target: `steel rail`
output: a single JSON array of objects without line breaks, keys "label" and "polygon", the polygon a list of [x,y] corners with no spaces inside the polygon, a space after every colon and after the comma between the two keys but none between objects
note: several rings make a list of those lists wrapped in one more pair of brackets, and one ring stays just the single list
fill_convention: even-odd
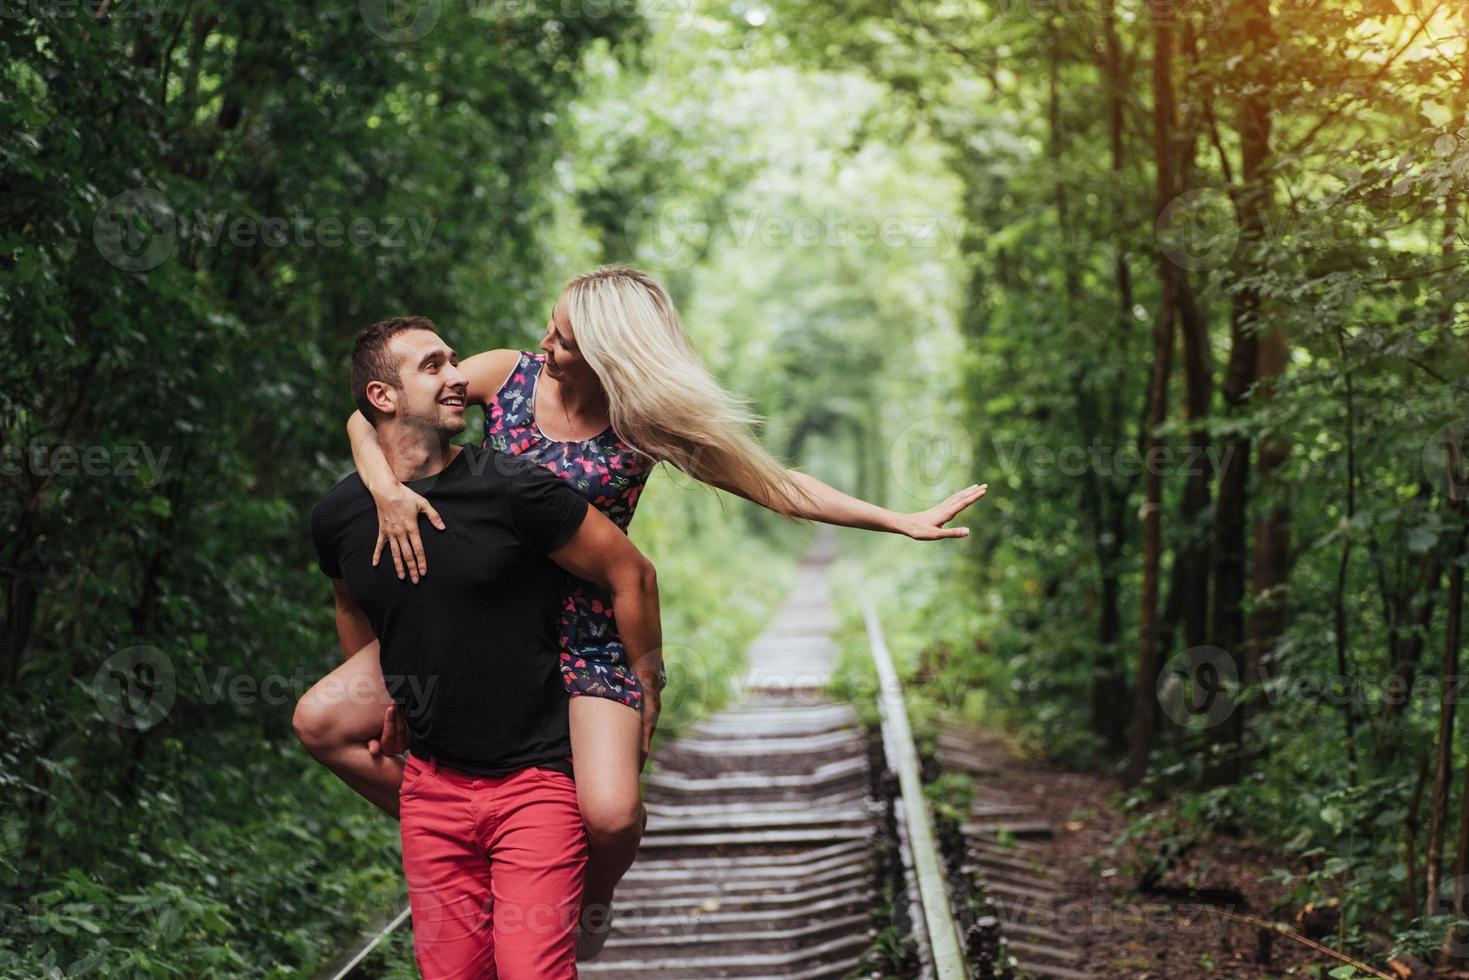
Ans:
[{"label": "steel rail", "polygon": [[[404,909],[384,927],[367,940],[345,964],[331,970],[330,980],[345,980],[367,957],[377,946],[409,918],[410,910],[406,905]],[[319,977],[326,978],[328,973],[324,972]]]},{"label": "steel rail", "polygon": [[933,818],[924,794],[917,750],[912,735],[902,690],[879,620],[870,600],[864,600],[862,607],[873,661],[877,671],[884,746],[890,763],[899,778],[908,841],[923,915],[913,926],[921,948],[926,945],[938,980],[971,980],[955,918],[944,865],[938,850]]}]

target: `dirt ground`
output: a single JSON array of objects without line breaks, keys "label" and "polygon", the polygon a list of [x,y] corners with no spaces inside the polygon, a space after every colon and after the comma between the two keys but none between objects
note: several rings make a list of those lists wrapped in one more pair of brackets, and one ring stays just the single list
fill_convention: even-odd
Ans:
[{"label": "dirt ground", "polygon": [[[1285,889],[1267,877],[1273,868],[1290,866],[1280,859],[1237,840],[1217,837],[1193,849],[1163,881],[1163,885],[1238,890],[1246,905],[1213,907],[1176,899],[1140,894],[1135,847],[1129,844],[1113,855],[1113,844],[1130,821],[1111,801],[1120,788],[1114,780],[1007,753],[1008,761],[996,772],[981,778],[980,785],[1017,802],[1026,801],[1055,824],[1054,839],[1037,841],[1042,850],[1034,856],[1054,870],[1067,899],[1049,913],[1054,918],[1046,925],[1083,949],[1086,967],[1097,976],[1140,980],[1196,978],[1270,978],[1324,975],[1344,962],[1251,924],[1229,920],[1222,909],[1279,922],[1296,931],[1296,908],[1288,906]],[[1392,976],[1408,977],[1380,960],[1369,965]],[[1422,971],[1411,974],[1415,978],[1433,975]]]}]

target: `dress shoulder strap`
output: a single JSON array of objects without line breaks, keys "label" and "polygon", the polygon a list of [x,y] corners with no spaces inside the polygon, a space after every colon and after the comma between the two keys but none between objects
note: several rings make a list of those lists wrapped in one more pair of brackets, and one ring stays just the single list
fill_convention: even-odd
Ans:
[{"label": "dress shoulder strap", "polygon": [[528,415],[528,394],[532,383],[541,366],[528,351],[521,351],[514,367],[493,397],[491,407],[506,425],[523,425]]}]

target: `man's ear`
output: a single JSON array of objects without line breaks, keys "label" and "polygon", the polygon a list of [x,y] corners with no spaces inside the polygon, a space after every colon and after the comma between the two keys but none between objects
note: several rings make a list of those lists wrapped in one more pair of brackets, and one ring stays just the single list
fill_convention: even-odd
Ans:
[{"label": "man's ear", "polygon": [[389,384],[379,381],[371,381],[366,386],[365,393],[368,401],[377,411],[381,416],[392,416],[396,414],[396,403],[398,392]]}]

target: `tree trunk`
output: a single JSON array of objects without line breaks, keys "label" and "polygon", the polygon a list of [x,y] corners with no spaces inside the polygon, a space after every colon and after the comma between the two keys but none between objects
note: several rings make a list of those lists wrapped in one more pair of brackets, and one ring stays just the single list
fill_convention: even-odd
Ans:
[{"label": "tree trunk", "polygon": [[[1274,479],[1289,457],[1292,446],[1277,432],[1261,439],[1257,454],[1257,483],[1264,512],[1255,520],[1253,538],[1253,583],[1254,603],[1250,621],[1247,659],[1248,675],[1252,684],[1264,657],[1269,656],[1287,626],[1287,584],[1291,567],[1291,515],[1286,487]],[[1274,380],[1284,375],[1289,357],[1288,341],[1281,330],[1275,329],[1261,338],[1258,354],[1256,398],[1269,401],[1275,397]],[[1248,699],[1252,709],[1263,702],[1256,696]]]},{"label": "tree trunk", "polygon": [[[1348,527],[1352,525],[1356,514],[1355,499],[1358,476],[1356,457],[1356,409],[1354,375],[1349,365],[1344,328],[1338,325],[1336,335],[1340,360],[1343,367],[1343,382],[1345,402],[1346,438],[1345,520]],[[1346,595],[1354,537],[1344,533],[1334,593],[1333,614],[1337,675],[1345,680],[1350,692],[1352,671],[1349,661],[1348,618]],[[1355,785],[1358,766],[1355,711],[1351,695],[1341,699],[1347,760],[1352,781]]]},{"label": "tree trunk", "polygon": [[1210,459],[1210,438],[1203,425],[1209,415],[1212,392],[1212,383],[1207,326],[1195,302],[1184,271],[1177,270],[1173,286],[1177,308],[1182,350],[1182,369],[1185,391],[1185,416],[1189,424],[1185,445],[1186,473],[1179,518],[1185,535],[1175,558],[1173,587],[1178,590],[1180,612],[1184,628],[1184,645],[1190,648],[1208,643],[1208,613],[1210,541],[1203,527],[1211,501],[1210,485],[1215,475]]},{"label": "tree trunk", "polygon": [[1396,723],[1411,702],[1410,693],[1416,680],[1442,579],[1442,560],[1439,548],[1435,549],[1428,554],[1420,567],[1416,581],[1398,588],[1388,628],[1388,647],[1392,668],[1388,690],[1393,696],[1384,698],[1380,716],[1385,722]]},{"label": "tree trunk", "polygon": [[[1258,666],[1247,644],[1243,606],[1246,583],[1246,541],[1251,440],[1240,434],[1227,440],[1219,478],[1214,530],[1213,585],[1209,611],[1210,642],[1235,658],[1241,685],[1252,684]],[[1246,87],[1240,109],[1241,185],[1234,197],[1240,220],[1240,239],[1248,262],[1254,260],[1253,251],[1264,239],[1268,211],[1273,198],[1268,167],[1270,153],[1271,111],[1263,81]],[[1243,287],[1234,293],[1231,321],[1231,351],[1223,388],[1224,399],[1229,412],[1240,415],[1259,369],[1261,296],[1257,288]],[[1246,709],[1243,699],[1221,724],[1209,729],[1208,750],[1205,762],[1207,783],[1216,786],[1238,782],[1242,772],[1241,757]],[[1250,0],[1239,5],[1249,55],[1259,62],[1272,41],[1268,0]]]},{"label": "tree trunk", "polygon": [[1417,872],[1417,836],[1419,825],[1419,815],[1423,791],[1427,777],[1428,765],[1426,755],[1421,761],[1414,791],[1410,799],[1408,813],[1405,823],[1405,854],[1407,909],[1410,914],[1416,914],[1421,910],[1418,901]]},{"label": "tree trunk", "polygon": [[[1455,560],[1450,572],[1448,618],[1442,664],[1436,756],[1429,821],[1428,847],[1425,862],[1425,893],[1432,904],[1439,894],[1439,876],[1452,775],[1453,736],[1457,695],[1458,651],[1461,623],[1464,570],[1462,562]],[[1456,876],[1462,876],[1467,869],[1464,829],[1462,823],[1457,858]],[[1461,529],[1455,549],[1456,556],[1462,554],[1465,536]],[[1457,900],[1462,900],[1462,888],[1456,884]],[[1469,803],[1469,792],[1465,792],[1460,803]],[[1469,809],[1464,816],[1469,819]]]},{"label": "tree trunk", "polygon": [[[1457,695],[1457,662],[1462,633],[1465,564],[1469,557],[1469,505],[1465,490],[1469,483],[1469,461],[1466,457],[1463,433],[1450,429],[1444,445],[1447,480],[1443,488],[1448,500],[1447,510],[1457,520],[1459,527],[1456,542],[1449,554],[1448,614],[1445,634],[1443,686],[1446,692],[1452,682]],[[1465,772],[1465,787],[1461,790],[1459,832],[1456,851],[1453,912],[1462,918],[1469,876],[1469,772]],[[1451,191],[1446,195],[1441,250],[1445,257],[1454,256],[1457,238],[1458,200]],[[1462,966],[1466,958],[1464,938],[1452,926],[1443,946],[1450,959]],[[1457,102],[1461,115],[1469,106],[1469,44],[1465,45],[1463,68],[1465,73]],[[1447,304],[1441,321],[1447,324],[1452,320],[1452,304]],[[1428,892],[1429,907],[1436,907],[1436,894]],[[1445,748],[1441,741],[1440,752],[1452,752],[1452,745]],[[1444,740],[1444,726],[1441,718],[1440,739]],[[1469,13],[1462,18],[1469,29]],[[1452,723],[1450,719],[1447,735],[1452,736]],[[1451,705],[1453,699],[1445,694]]]},{"label": "tree trunk", "polygon": [[[1120,750],[1127,745],[1123,709],[1126,699],[1126,684],[1116,662],[1121,631],[1119,564],[1117,558],[1121,544],[1111,530],[1115,523],[1114,509],[1095,467],[1087,466],[1082,484],[1081,508],[1090,518],[1098,578],[1098,619],[1090,687],[1090,726],[1109,748]],[[1065,137],[1060,98],[1061,36],[1056,24],[1048,24],[1048,150],[1053,176],[1052,193],[1060,239],[1065,322],[1073,325],[1082,296],[1080,260],[1074,240],[1074,225],[1063,167]],[[1089,440],[1099,435],[1103,412],[1086,385],[1080,368],[1071,377],[1083,437]]]},{"label": "tree trunk", "polygon": [[[1213,395],[1212,358],[1207,322],[1195,299],[1187,271],[1176,268],[1172,285],[1180,334],[1185,416],[1188,424],[1184,444],[1184,487],[1180,503],[1175,549],[1163,635],[1165,651],[1170,648],[1178,621],[1183,624],[1183,646],[1188,650],[1208,643],[1208,611],[1211,553],[1209,527],[1212,482],[1215,476],[1210,454],[1210,436],[1203,426],[1209,415]],[[1174,186],[1180,190],[1191,186],[1198,122],[1185,121],[1175,161],[1178,178]],[[1192,24],[1185,21],[1180,41],[1191,57],[1185,64],[1196,62],[1197,41]]]},{"label": "tree trunk", "polygon": [[[1466,530],[1461,526],[1449,576],[1448,603],[1448,620],[1445,632],[1444,663],[1446,671],[1451,667],[1457,671],[1458,653],[1462,635],[1462,613],[1465,570],[1464,566]],[[1466,893],[1466,880],[1469,876],[1469,770],[1465,770],[1465,786],[1461,789],[1459,830],[1454,871],[1452,912],[1462,917]],[[1434,844],[1431,837],[1425,884],[1427,907],[1437,911],[1439,898],[1436,877]],[[1462,965],[1467,938],[1456,934],[1457,929],[1452,926],[1445,940],[1444,951],[1449,958]],[[1439,754],[1451,752],[1452,746],[1444,747],[1445,727],[1441,721]],[[1449,692],[1451,682],[1456,684],[1458,679],[1447,673],[1444,680],[1444,691]],[[1463,520],[1464,509],[1462,500],[1454,500],[1454,510]],[[1434,792],[1437,805],[1440,789],[1436,777]],[[1443,806],[1447,807],[1447,786],[1444,786]],[[1447,733],[1452,734],[1451,716]]]},{"label": "tree trunk", "polygon": [[[1179,271],[1161,247],[1156,250],[1160,285],[1160,307],[1154,330],[1154,347],[1145,438],[1142,580],[1139,620],[1140,644],[1129,761],[1124,783],[1135,786],[1145,775],[1157,723],[1158,709],[1156,685],[1161,664],[1157,615],[1162,541],[1161,513],[1163,483],[1161,466],[1153,458],[1162,441],[1157,431],[1166,417],[1168,384],[1171,371],[1176,308],[1174,284]],[[1174,124],[1172,68],[1173,40],[1169,20],[1153,12],[1153,65],[1152,78],[1156,208],[1160,214],[1174,196],[1177,187],[1172,143]]]},{"label": "tree trunk", "polygon": [[[1459,678],[1447,670],[1452,663],[1457,671],[1458,655],[1462,634],[1465,565],[1469,558],[1469,501],[1465,494],[1469,483],[1469,465],[1463,433],[1451,428],[1444,444],[1447,479],[1443,488],[1448,500],[1448,509],[1459,525],[1456,543],[1450,552],[1449,567],[1448,610],[1444,654],[1445,674],[1443,681],[1446,690],[1451,682],[1457,687]],[[1453,912],[1462,919],[1469,883],[1469,771],[1465,771],[1465,786],[1461,789],[1459,833],[1456,847]],[[1457,238],[1458,200],[1451,192],[1446,197],[1442,253],[1445,257],[1454,256]],[[1467,958],[1465,939],[1454,926],[1445,939],[1444,950],[1450,960],[1461,967]],[[1458,107],[1461,116],[1469,106],[1469,44],[1465,44],[1463,85],[1458,94]],[[1447,304],[1442,322],[1452,322],[1452,304]],[[1436,895],[1429,891],[1428,898],[1431,908],[1436,908]],[[1463,16],[1465,27],[1469,29],[1469,13]]]}]

